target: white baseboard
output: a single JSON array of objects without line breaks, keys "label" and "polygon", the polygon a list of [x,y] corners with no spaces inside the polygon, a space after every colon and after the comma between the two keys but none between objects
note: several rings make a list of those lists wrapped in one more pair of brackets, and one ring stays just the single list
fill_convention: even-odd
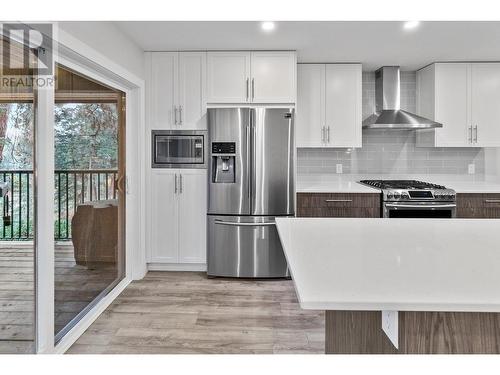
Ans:
[{"label": "white baseboard", "polygon": [[192,263],[173,264],[171,263],[148,263],[147,267],[149,271],[179,271],[202,272],[206,272],[207,268],[206,264]]},{"label": "white baseboard", "polygon": [[80,320],[59,342],[54,349],[54,354],[64,354],[89,327],[130,283],[131,279],[124,279],[107,295],[102,300],[97,303],[95,307]]}]

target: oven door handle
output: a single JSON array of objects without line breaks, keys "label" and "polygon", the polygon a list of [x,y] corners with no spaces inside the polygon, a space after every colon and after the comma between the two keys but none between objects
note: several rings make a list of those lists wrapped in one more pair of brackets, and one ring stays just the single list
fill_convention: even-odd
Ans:
[{"label": "oven door handle", "polygon": [[224,221],[217,219],[213,221],[218,225],[237,226],[251,226],[255,227],[260,226],[271,226],[275,225],[275,222],[254,223],[242,222],[232,222]]},{"label": "oven door handle", "polygon": [[456,204],[449,204],[429,205],[418,205],[396,204],[386,203],[385,205],[386,207],[395,208],[413,208],[424,209],[441,208],[445,209],[446,208],[456,208]]}]

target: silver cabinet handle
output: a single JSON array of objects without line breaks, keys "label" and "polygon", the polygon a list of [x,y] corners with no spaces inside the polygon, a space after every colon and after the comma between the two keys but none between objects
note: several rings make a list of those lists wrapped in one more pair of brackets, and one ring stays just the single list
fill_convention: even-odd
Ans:
[{"label": "silver cabinet handle", "polygon": [[399,208],[418,208],[423,209],[444,208],[455,208],[457,204],[453,204],[433,205],[421,205],[401,204],[392,204],[386,203],[385,205],[386,207]]},{"label": "silver cabinet handle", "polygon": [[183,192],[183,185],[182,174],[179,174],[179,181],[180,179],[179,188],[180,186],[179,191],[181,195]]},{"label": "silver cabinet handle", "polygon": [[332,202],[352,202],[352,199],[327,199],[324,201],[329,203]]},{"label": "silver cabinet handle", "polygon": [[182,106],[179,106],[179,125],[182,125],[183,122],[182,117]]},{"label": "silver cabinet handle", "polygon": [[468,130],[469,130],[469,143],[472,143],[472,126],[470,126]]},{"label": "silver cabinet handle", "polygon": [[249,99],[249,78],[247,78],[246,81],[246,101],[250,100]]},{"label": "silver cabinet handle", "polygon": [[271,226],[275,225],[275,222],[254,223],[239,222],[228,222],[217,219],[213,221],[218,225],[237,226],[251,226],[255,227],[262,226]]},{"label": "silver cabinet handle", "polygon": [[174,124],[177,125],[177,106],[174,106]]},{"label": "silver cabinet handle", "polygon": [[325,143],[325,128],[323,125],[321,132],[321,142],[324,143]]},{"label": "silver cabinet handle", "polygon": [[175,174],[174,189],[174,194],[177,194],[177,174]]},{"label": "silver cabinet handle", "polygon": [[252,79],[252,101],[254,100],[255,94],[255,81],[253,77]]},{"label": "silver cabinet handle", "polygon": [[327,129],[327,143],[330,143],[330,126],[328,126]]},{"label": "silver cabinet handle", "polygon": [[500,199],[487,199],[483,201],[486,203],[500,203]]},{"label": "silver cabinet handle", "polygon": [[474,127],[475,131],[474,143],[477,143],[478,135],[478,127],[477,125]]}]

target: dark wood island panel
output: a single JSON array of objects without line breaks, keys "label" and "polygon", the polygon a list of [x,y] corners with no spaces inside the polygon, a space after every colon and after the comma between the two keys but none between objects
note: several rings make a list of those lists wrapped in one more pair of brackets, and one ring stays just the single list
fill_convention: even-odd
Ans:
[{"label": "dark wood island panel", "polygon": [[472,312],[414,312],[400,311],[398,323],[399,349],[395,348],[383,331],[381,325],[381,311],[326,311],[326,325],[325,350],[327,354],[500,354],[500,313]]},{"label": "dark wood island panel", "polygon": [[457,193],[457,218],[483,218],[496,219],[500,218],[500,194],[496,193]]},{"label": "dark wood island panel", "polygon": [[380,217],[381,202],[379,193],[297,193],[297,217],[373,217],[375,218]]}]

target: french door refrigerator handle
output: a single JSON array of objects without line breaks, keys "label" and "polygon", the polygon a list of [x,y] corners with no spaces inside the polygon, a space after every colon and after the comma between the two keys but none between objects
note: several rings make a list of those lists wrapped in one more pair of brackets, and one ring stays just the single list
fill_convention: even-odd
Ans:
[{"label": "french door refrigerator handle", "polygon": [[272,226],[277,224],[274,222],[255,223],[237,222],[232,222],[224,221],[219,219],[215,219],[214,222],[218,225],[237,226],[250,226],[254,227],[265,226]]}]

